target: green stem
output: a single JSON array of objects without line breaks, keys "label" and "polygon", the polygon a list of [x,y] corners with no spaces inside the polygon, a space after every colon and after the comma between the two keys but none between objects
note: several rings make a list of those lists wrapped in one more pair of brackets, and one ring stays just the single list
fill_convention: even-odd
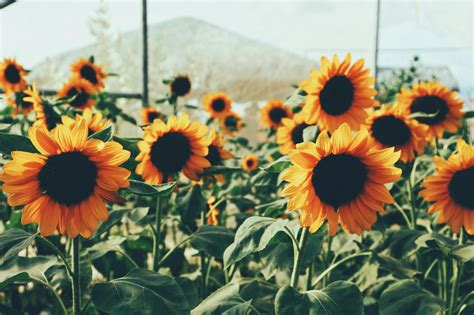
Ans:
[{"label": "green stem", "polygon": [[55,252],[62,261],[65,267],[68,276],[72,278],[73,274],[71,267],[67,261],[64,255],[59,248],[57,248],[54,244],[44,237],[38,234],[36,237],[37,239],[41,241],[47,246]]},{"label": "green stem", "polygon": [[[457,308],[457,302],[459,291],[460,284],[462,276],[464,266],[462,262],[458,262],[454,259],[452,260],[453,268],[453,277],[454,277],[452,285],[450,301],[449,315],[454,314],[454,313]],[[459,236],[459,245],[463,244],[464,235],[464,231],[461,229]]]},{"label": "green stem", "polygon": [[73,315],[81,315],[81,299],[80,276],[80,236],[78,236],[72,240],[72,270],[73,274],[72,281],[73,308]]},{"label": "green stem", "polygon": [[287,232],[287,233],[291,239],[293,244],[294,249],[296,247],[299,252],[298,241],[295,237],[292,231],[286,226],[284,226],[284,228]]},{"label": "green stem", "polygon": [[154,230],[155,228],[153,247],[153,263],[152,270],[154,271],[158,271],[159,266],[161,238],[161,229],[162,213],[164,201],[162,197],[158,196],[156,199],[156,204],[155,223]]},{"label": "green stem", "polygon": [[392,205],[394,205],[396,209],[400,212],[405,221],[405,222],[410,230],[414,229],[413,228],[413,227],[410,220],[401,206],[396,202]]},{"label": "green stem", "polygon": [[304,247],[309,235],[309,230],[306,228],[301,228],[302,231],[299,240],[299,244],[298,246],[294,246],[294,259],[293,268],[291,276],[291,287],[296,288],[298,283],[299,276],[301,269],[301,264],[303,259],[304,253]]},{"label": "green stem", "polygon": [[435,149],[434,147],[435,151],[435,155],[439,156],[439,141],[437,137],[435,137]]},{"label": "green stem", "polygon": [[191,237],[190,236],[185,238],[176,245],[165,254],[161,259],[158,264],[158,266],[161,266],[171,254],[173,254],[174,251],[182,245],[191,239]]},{"label": "green stem", "polygon": [[311,290],[312,287],[311,286],[312,277],[313,273],[313,264],[309,264],[311,265],[309,266],[307,272],[307,276],[306,289],[307,291]]},{"label": "green stem", "polygon": [[[204,252],[200,252],[200,257],[201,277],[201,297],[203,300],[206,296],[206,290],[207,292],[206,285],[206,277],[207,273],[206,262],[206,256]],[[206,210],[204,207],[201,211],[201,224],[203,227],[206,223]]]},{"label": "green stem", "polygon": [[139,268],[139,266],[125,251],[119,250],[120,251],[116,251],[119,253],[130,262],[133,266],[133,267],[138,268]]},{"label": "green stem", "polygon": [[321,273],[312,286],[313,288],[329,273],[334,269],[345,262],[354,258],[362,256],[369,256],[373,253],[369,252],[361,252],[345,257],[346,258],[340,260],[332,265]]}]

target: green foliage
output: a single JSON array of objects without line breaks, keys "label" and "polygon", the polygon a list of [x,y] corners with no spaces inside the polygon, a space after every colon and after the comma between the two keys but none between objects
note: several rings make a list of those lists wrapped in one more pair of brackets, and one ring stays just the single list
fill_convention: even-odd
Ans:
[{"label": "green foliage", "polygon": [[20,229],[10,229],[0,235],[0,262],[3,263],[11,258],[17,256],[19,252],[25,249],[32,244],[37,234],[32,234]]},{"label": "green foliage", "polygon": [[215,257],[221,259],[225,250],[232,242],[234,237],[234,233],[227,228],[221,226],[207,225],[203,225],[198,228],[196,232],[191,235],[191,245],[195,248],[206,253],[209,256]]}]

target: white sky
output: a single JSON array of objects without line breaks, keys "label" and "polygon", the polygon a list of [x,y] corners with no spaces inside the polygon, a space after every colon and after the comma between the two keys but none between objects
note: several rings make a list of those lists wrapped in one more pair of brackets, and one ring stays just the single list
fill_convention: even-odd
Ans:
[{"label": "white sky", "polygon": [[[149,0],[149,24],[184,16],[190,16],[204,20],[249,37],[317,60],[322,55],[342,54],[351,51],[356,56],[365,57],[368,64],[373,66],[376,0],[276,1],[175,1]],[[474,89],[474,52],[473,48],[474,34],[474,2],[470,0],[382,0],[380,39],[381,53],[379,59],[380,66],[406,66],[414,54],[419,54],[426,65],[448,65],[460,85],[463,96],[472,96]],[[15,56],[23,64],[30,67],[47,57],[92,43],[94,39],[88,27],[88,20],[97,8],[100,0],[75,0],[63,1],[21,0],[0,11],[0,56]],[[106,0],[108,7],[111,26],[117,33],[139,28],[141,21],[141,0]]]}]

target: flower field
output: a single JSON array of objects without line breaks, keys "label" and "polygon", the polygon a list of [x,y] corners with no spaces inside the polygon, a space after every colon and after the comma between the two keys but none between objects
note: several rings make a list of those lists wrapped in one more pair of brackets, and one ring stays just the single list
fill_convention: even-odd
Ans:
[{"label": "flower field", "polygon": [[[93,57],[80,59],[70,65],[70,78],[54,93],[44,93],[29,77],[29,70],[12,57],[0,62],[0,84],[4,106],[0,110],[0,314],[379,314],[383,315],[474,314],[474,149],[471,130],[474,114],[455,91],[437,81],[423,81],[418,77],[416,57],[411,68],[397,73],[395,81],[376,83],[362,59],[354,60],[350,55],[321,58],[320,66],[301,79],[287,99],[268,99],[260,111],[261,136],[248,139],[241,135],[247,118],[237,113],[228,91],[208,91],[196,106],[186,103],[193,86],[192,77],[183,73],[163,80],[169,91],[160,98],[142,106],[140,115],[132,115],[107,88],[107,80],[112,74]],[[118,131],[120,126],[130,126],[140,131],[140,137],[131,137]]]}]

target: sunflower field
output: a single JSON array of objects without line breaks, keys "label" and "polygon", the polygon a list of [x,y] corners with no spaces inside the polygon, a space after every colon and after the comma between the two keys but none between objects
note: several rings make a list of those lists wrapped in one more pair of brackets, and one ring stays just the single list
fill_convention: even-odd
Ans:
[{"label": "sunflower field", "polygon": [[[470,127],[474,114],[455,92],[437,81],[421,81],[417,75],[416,58],[412,69],[397,73],[397,81],[377,83],[362,59],[353,61],[350,54],[321,59],[320,66],[299,82],[285,100],[269,99],[259,112],[265,138],[255,143],[240,134],[247,121],[233,110],[232,100],[225,91],[209,91],[197,107],[186,104],[186,97],[193,88],[192,78],[183,73],[162,81],[169,93],[142,108],[139,122],[107,90],[108,71],[92,57],[75,61],[70,68],[70,78],[55,94],[45,93],[28,79],[29,71],[13,58],[4,58],[0,64],[0,84],[3,106],[0,112],[0,233],[0,314],[266,314],[378,314],[385,315],[474,314],[474,149]],[[127,124],[140,128],[141,136],[134,139],[118,132],[118,126]]]}]

